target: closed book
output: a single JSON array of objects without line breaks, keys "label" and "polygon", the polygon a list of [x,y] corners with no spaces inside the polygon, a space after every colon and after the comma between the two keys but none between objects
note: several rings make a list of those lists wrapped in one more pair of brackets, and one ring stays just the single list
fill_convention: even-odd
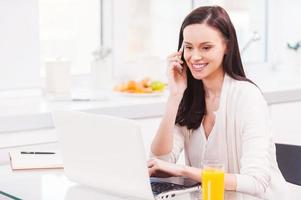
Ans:
[{"label": "closed book", "polygon": [[13,151],[9,152],[10,156],[10,160],[11,166],[13,170],[34,169],[42,169],[59,168],[63,168],[63,164],[62,157],[60,153],[56,151],[52,151],[54,152],[50,154],[45,154],[42,152],[38,152],[41,154],[36,154],[33,152],[29,152],[23,153],[20,151]]}]

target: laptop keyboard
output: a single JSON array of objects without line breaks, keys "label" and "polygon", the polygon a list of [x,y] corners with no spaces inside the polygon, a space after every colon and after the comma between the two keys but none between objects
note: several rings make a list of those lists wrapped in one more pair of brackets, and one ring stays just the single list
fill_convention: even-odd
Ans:
[{"label": "laptop keyboard", "polygon": [[166,191],[175,190],[183,189],[187,187],[183,186],[183,185],[172,184],[174,183],[160,182],[151,182],[151,187],[154,195],[156,195]]}]

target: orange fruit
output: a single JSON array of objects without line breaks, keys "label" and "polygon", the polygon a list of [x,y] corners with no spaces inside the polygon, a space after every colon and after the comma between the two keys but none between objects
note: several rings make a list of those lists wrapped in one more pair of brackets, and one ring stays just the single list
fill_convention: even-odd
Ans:
[{"label": "orange fruit", "polygon": [[132,80],[130,80],[129,82],[128,80],[127,86],[127,90],[135,91],[137,87],[137,85],[136,81]]}]

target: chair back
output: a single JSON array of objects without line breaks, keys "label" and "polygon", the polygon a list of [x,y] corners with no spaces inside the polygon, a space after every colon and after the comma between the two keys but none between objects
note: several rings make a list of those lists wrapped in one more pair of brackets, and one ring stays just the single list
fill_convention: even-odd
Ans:
[{"label": "chair back", "polygon": [[301,146],[284,144],[276,144],[276,155],[279,168],[286,181],[297,185],[301,185]]}]

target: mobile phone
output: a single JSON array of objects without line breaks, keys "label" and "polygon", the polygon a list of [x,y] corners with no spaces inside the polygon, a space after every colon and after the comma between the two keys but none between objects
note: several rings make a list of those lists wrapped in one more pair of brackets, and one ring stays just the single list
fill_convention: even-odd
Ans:
[{"label": "mobile phone", "polygon": [[[182,44],[179,50],[179,52],[182,52],[180,58],[183,62],[184,58],[183,60],[184,48],[184,42],[182,42]],[[181,65],[181,69],[179,66],[178,68],[180,71],[181,73],[183,69],[183,65]]]}]

